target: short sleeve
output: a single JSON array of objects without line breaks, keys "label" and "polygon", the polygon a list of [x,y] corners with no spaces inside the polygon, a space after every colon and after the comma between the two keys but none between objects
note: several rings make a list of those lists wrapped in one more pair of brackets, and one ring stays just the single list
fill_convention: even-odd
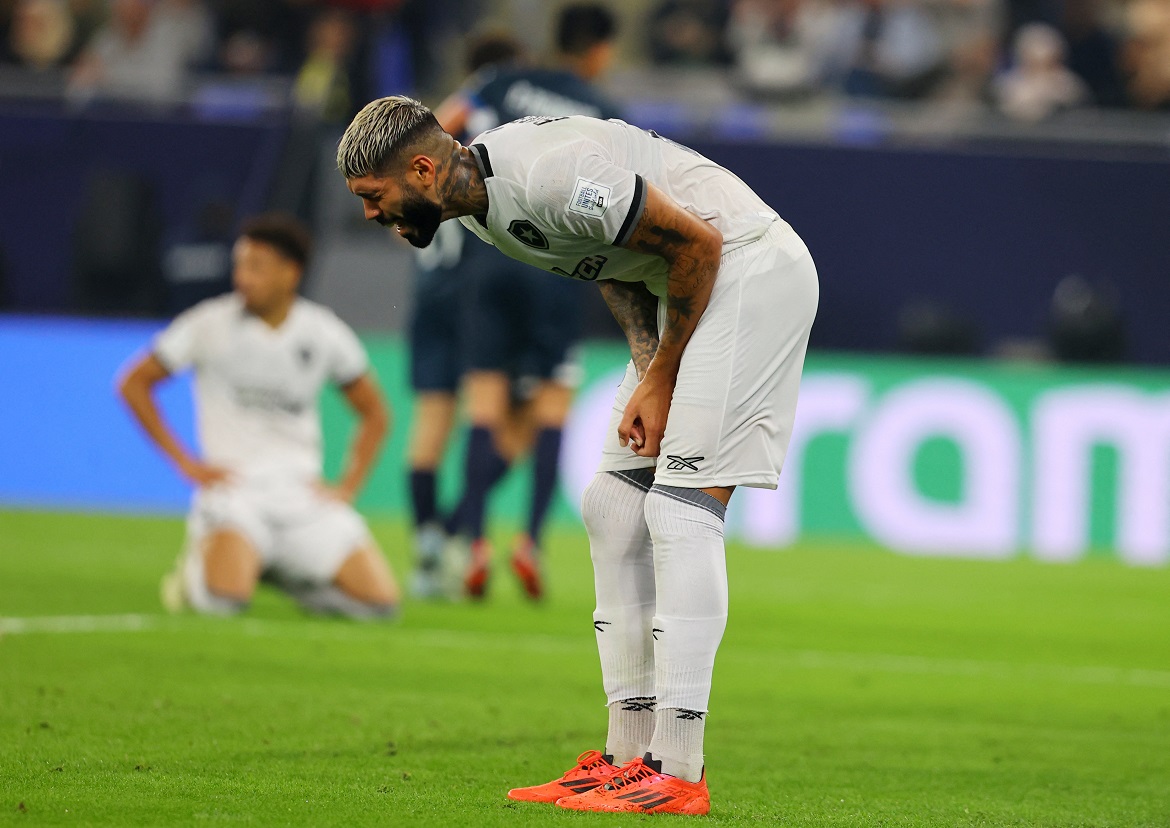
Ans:
[{"label": "short sleeve", "polygon": [[152,353],[170,373],[175,374],[192,367],[198,363],[202,357],[207,337],[205,333],[208,317],[205,306],[197,305],[180,314],[161,332],[156,336],[152,346]]},{"label": "short sleeve", "polygon": [[329,377],[338,386],[345,387],[369,372],[369,364],[366,352],[354,331],[337,317],[331,314],[331,325],[329,355]]},{"label": "short sleeve", "polygon": [[628,241],[645,208],[646,196],[645,182],[641,176],[610,161],[598,145],[591,142],[577,142],[545,152],[531,166],[526,187],[526,194],[535,215],[550,226],[571,235],[588,237],[607,244],[622,246]]}]

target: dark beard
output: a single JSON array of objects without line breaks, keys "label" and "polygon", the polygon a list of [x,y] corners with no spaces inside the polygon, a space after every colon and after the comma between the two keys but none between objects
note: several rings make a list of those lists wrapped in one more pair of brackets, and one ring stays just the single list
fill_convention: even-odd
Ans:
[{"label": "dark beard", "polygon": [[402,217],[399,222],[391,222],[381,217],[376,220],[384,226],[399,225],[400,229],[404,227],[409,228],[406,232],[399,232],[415,248],[425,248],[431,243],[442,221],[442,208],[409,190],[404,193],[401,209]]}]

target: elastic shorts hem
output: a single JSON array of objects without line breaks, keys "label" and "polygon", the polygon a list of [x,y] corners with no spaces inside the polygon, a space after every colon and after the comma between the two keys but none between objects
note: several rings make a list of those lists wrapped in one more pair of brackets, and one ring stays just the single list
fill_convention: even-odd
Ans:
[{"label": "elastic shorts hem", "polygon": [[[681,476],[665,471],[656,471],[655,484],[675,486],[682,488],[697,489],[732,486],[769,489],[777,489],[779,477],[776,473],[759,472],[732,474],[715,477],[698,477],[694,475]],[[598,472],[627,471],[645,468],[657,469],[657,463],[648,463],[643,461],[651,458],[643,458],[635,456],[628,460],[608,457],[603,459],[598,468]]]},{"label": "elastic shorts hem", "polygon": [[724,476],[716,478],[676,477],[667,473],[662,475],[656,474],[655,479],[655,484],[672,486],[691,489],[702,489],[716,487],[746,487],[751,488],[774,489],[778,488],[778,475],[760,475],[760,474]]}]

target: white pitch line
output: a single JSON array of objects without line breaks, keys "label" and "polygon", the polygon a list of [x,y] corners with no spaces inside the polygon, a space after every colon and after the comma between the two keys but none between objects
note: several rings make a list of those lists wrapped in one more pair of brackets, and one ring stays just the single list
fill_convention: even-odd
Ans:
[{"label": "white pitch line", "polygon": [[[197,617],[138,614],[118,615],[49,616],[37,617],[0,617],[0,637],[8,635],[195,630],[235,630],[254,637],[289,637],[302,640],[368,641],[375,639],[392,643],[397,636],[412,644],[456,650],[483,649],[554,653],[568,650],[593,651],[592,637],[449,630],[410,629],[399,632],[386,625],[324,624],[256,619],[218,619],[220,624],[204,625]],[[876,653],[839,652],[810,650],[774,650],[731,648],[725,657],[767,662],[770,666],[797,669],[858,671],[903,675],[925,674],[1012,679],[1028,678],[1082,684],[1139,686],[1170,689],[1170,671],[1106,666],[1081,666],[1027,662],[990,661]]]},{"label": "white pitch line", "polygon": [[138,631],[156,629],[163,617],[155,615],[135,614],[115,615],[48,616],[40,617],[0,617],[0,635],[12,635],[46,633],[51,634],[72,633],[111,632]]}]

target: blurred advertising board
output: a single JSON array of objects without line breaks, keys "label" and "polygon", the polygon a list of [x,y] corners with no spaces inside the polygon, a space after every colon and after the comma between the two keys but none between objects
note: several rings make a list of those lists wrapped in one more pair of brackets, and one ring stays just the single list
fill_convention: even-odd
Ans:
[{"label": "blurred advertising board", "polygon": [[[1003,558],[1025,551],[1042,560],[1067,561],[1105,552],[1137,565],[1170,562],[1170,371],[1078,368],[985,362],[814,354],[808,358],[791,446],[778,490],[744,489],[735,495],[729,515],[729,534],[757,546],[782,546],[811,537],[864,539],[913,555]],[[580,394],[566,438],[566,487],[577,496],[588,480],[605,429],[622,358],[615,354],[614,365],[591,378]]]},{"label": "blurred advertising board", "polygon": [[[873,542],[905,554],[996,559],[1023,554],[1050,561],[1073,561],[1089,556],[1115,556],[1132,564],[1163,565],[1170,561],[1170,369],[1097,368],[817,353],[809,357],[790,451],[778,490],[743,489],[732,499],[727,534],[755,546],[780,547],[808,539]],[[122,363],[148,343],[160,324],[0,316],[0,507],[182,513],[190,491],[144,440],[115,397],[113,381]],[[563,495],[555,506],[554,517],[573,522],[581,492],[593,474],[626,354],[622,345],[591,342],[581,350],[581,386],[563,441]],[[404,460],[410,428],[411,402],[404,345],[396,338],[367,337],[371,358],[394,411],[394,432],[358,506],[371,513],[408,514]],[[328,474],[337,472],[352,422],[337,394],[328,394],[323,405]],[[491,500],[492,514],[509,524],[526,515],[528,470],[523,463],[510,473]],[[163,388],[161,403],[183,438],[193,440],[188,383],[182,379]],[[447,503],[459,493],[462,434],[457,434],[439,480]]]}]

